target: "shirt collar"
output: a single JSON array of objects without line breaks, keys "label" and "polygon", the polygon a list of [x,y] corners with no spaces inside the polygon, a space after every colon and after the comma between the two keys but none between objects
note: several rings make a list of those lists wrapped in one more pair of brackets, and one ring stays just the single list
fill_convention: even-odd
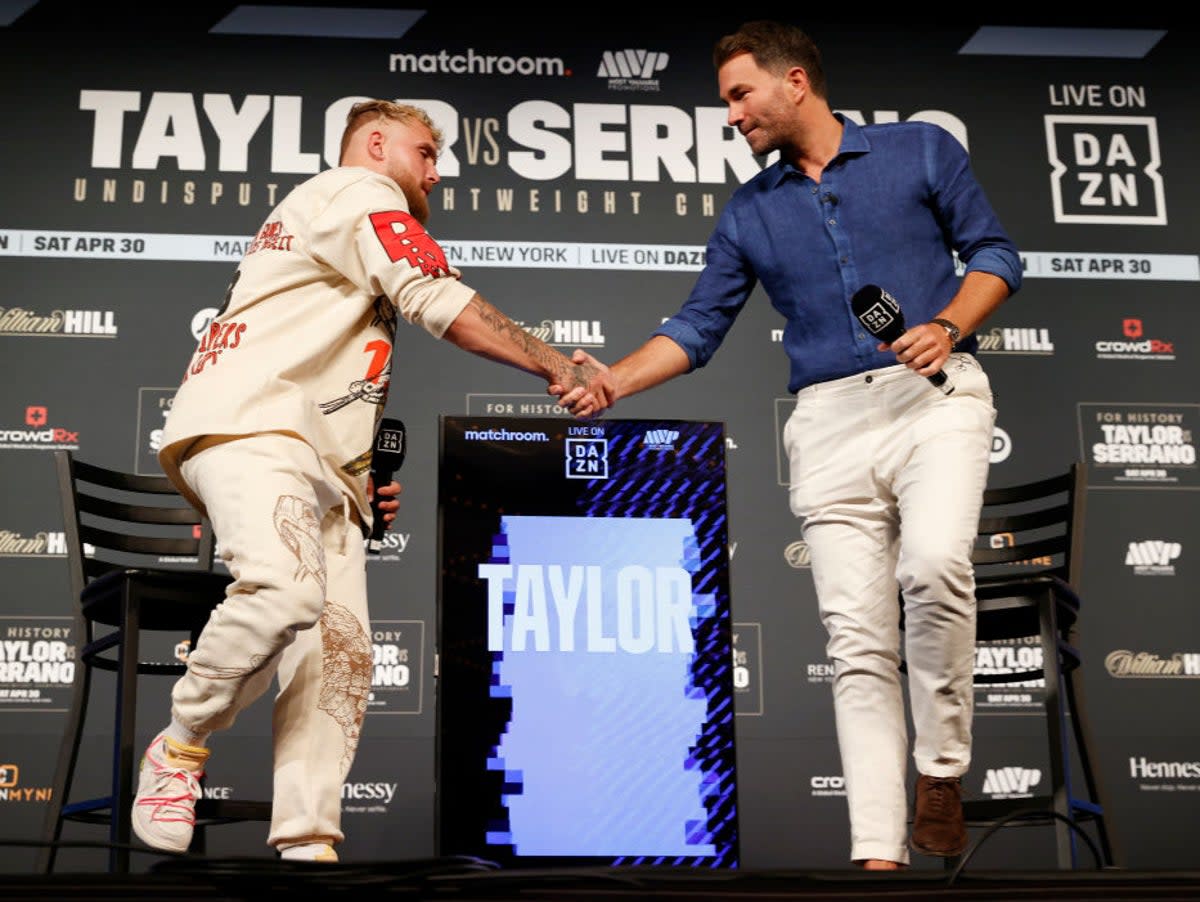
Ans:
[{"label": "shirt collar", "polygon": [[[870,142],[860,125],[839,112],[832,113],[843,125],[843,135],[835,159],[847,153],[865,153],[870,151]],[[792,175],[804,178],[804,174],[789,163],[781,159],[772,166],[773,171],[770,177],[772,188],[777,187],[783,180]]]}]

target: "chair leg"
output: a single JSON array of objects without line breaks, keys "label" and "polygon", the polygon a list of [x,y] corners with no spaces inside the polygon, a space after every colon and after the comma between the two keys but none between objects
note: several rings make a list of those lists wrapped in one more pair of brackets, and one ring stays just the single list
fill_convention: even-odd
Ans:
[{"label": "chair leg", "polygon": [[110,839],[113,845],[110,855],[110,868],[111,872],[128,873],[130,864],[131,812],[133,797],[134,758],[136,738],[137,686],[140,624],[137,607],[128,594],[128,588],[124,600],[124,618],[120,647],[120,664],[117,677],[112,786],[111,795]]},{"label": "chair leg", "polygon": [[[44,845],[40,849],[36,866],[38,872],[48,874],[53,872],[57,857],[57,844],[61,839],[63,824],[62,811],[69,801],[86,719],[92,673],[90,665],[77,653],[76,662],[77,671],[73,686],[68,717],[60,743],[50,800],[46,808],[42,832]],[[76,636],[76,648],[82,650],[91,639],[90,630],[86,629]]]},{"label": "chair leg", "polygon": [[1107,818],[1109,810],[1101,779],[1091,760],[1091,736],[1082,677],[1077,682],[1072,673],[1064,674],[1064,689],[1071,714],[1071,725],[1089,799],[1097,809],[1094,818],[1101,852],[1106,866],[1115,868],[1123,858],[1117,850],[1118,844],[1115,831],[1110,829]]},{"label": "chair leg", "polygon": [[[1041,637],[1045,694],[1044,703],[1051,775],[1052,809],[1063,818],[1074,820],[1070,804],[1070,748],[1066,738],[1066,712],[1063,696],[1062,671],[1058,643],[1057,617],[1055,611],[1055,599],[1048,593],[1042,604],[1041,623]],[[1057,862],[1060,868],[1075,868],[1077,856],[1076,839],[1070,825],[1062,820],[1056,819],[1055,824]]]}]

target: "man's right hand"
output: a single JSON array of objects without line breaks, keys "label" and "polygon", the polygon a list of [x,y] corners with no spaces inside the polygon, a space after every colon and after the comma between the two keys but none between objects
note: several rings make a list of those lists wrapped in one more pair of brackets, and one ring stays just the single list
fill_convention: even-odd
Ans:
[{"label": "man's right hand", "polygon": [[548,394],[556,396],[560,407],[567,409],[578,419],[586,419],[598,415],[615,403],[616,390],[611,371],[609,367],[581,349],[576,349],[571,358],[573,369],[571,386],[553,382],[547,387]]}]

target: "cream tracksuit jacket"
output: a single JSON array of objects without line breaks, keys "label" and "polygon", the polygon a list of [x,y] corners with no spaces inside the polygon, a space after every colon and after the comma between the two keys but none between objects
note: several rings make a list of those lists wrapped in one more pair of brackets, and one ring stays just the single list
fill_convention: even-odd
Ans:
[{"label": "cream tracksuit jacket", "polygon": [[365,487],[375,430],[387,398],[397,314],[439,339],[474,294],[419,222],[410,215],[402,190],[390,178],[361,167],[339,167],[320,173],[295,188],[273,210],[248,247],[227,292],[224,305],[197,344],[167,418],[159,460],[164,471],[198,510],[205,508],[179,476],[179,463],[192,444],[270,431],[289,434],[308,442],[318,453],[328,473],[341,480],[368,528],[372,519]]}]

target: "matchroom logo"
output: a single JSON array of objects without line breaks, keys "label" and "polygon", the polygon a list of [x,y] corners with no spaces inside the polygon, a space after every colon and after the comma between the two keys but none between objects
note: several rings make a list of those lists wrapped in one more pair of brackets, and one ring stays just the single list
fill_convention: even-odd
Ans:
[{"label": "matchroom logo", "polygon": [[1067,115],[1044,116],[1055,220],[1061,223],[1167,225],[1164,185],[1159,170],[1161,161],[1155,117]]}]

